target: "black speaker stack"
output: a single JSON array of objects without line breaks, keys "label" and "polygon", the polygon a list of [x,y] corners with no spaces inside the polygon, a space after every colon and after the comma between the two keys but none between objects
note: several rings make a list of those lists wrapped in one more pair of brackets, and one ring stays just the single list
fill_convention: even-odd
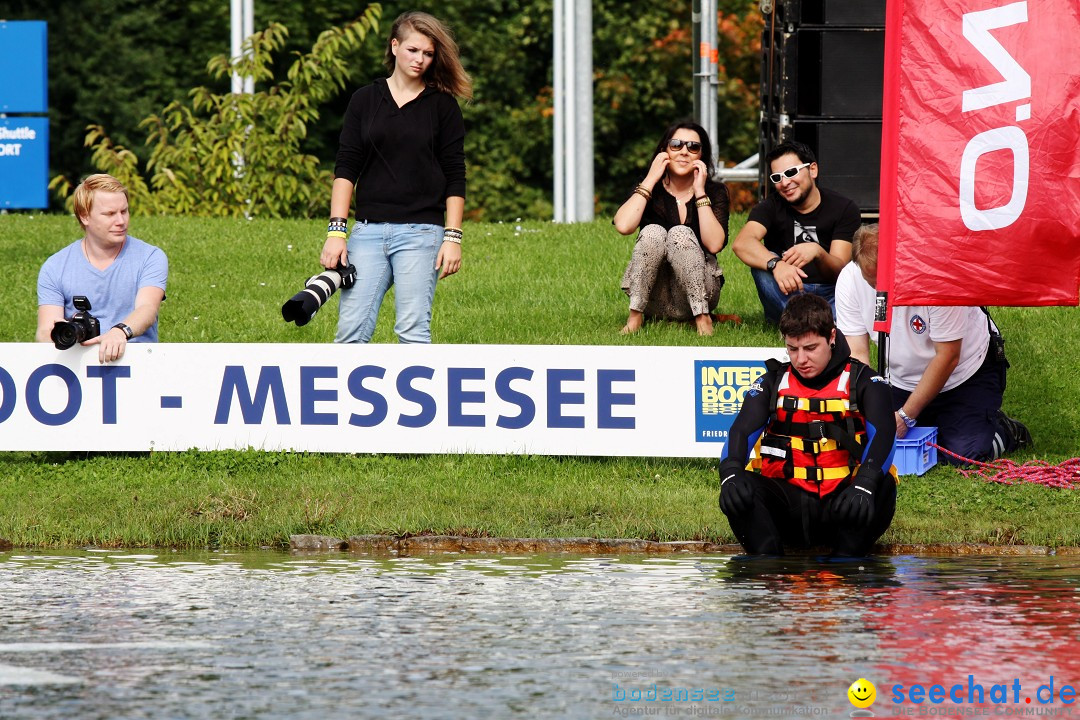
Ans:
[{"label": "black speaker stack", "polygon": [[794,140],[807,144],[817,154],[820,184],[854,200],[865,216],[879,213],[879,177],[884,61],[885,0],[774,0],[771,13],[766,13],[762,42],[761,120],[759,141],[761,193],[772,190],[766,177],[770,172],[764,163],[765,154],[781,141]]}]

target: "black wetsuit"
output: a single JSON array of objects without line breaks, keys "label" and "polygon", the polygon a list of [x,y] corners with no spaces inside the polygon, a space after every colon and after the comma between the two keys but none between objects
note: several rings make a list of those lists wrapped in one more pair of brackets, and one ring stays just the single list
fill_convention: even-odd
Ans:
[{"label": "black wetsuit", "polygon": [[[832,502],[851,482],[850,478],[824,499],[786,481],[754,474],[753,502],[746,512],[727,516],[733,531],[748,554],[782,554],[784,545],[805,547],[830,546],[837,555],[861,556],[869,553],[876,541],[888,528],[895,510],[896,484],[889,472],[895,440],[895,424],[888,384],[870,368],[852,360],[846,339],[838,330],[832,356],[824,371],[815,378],[806,379],[790,368],[805,386],[815,389],[824,388],[842,372],[849,362],[853,362],[851,394],[866,422],[867,438],[861,459],[861,471],[879,474],[879,489],[873,493],[873,518],[867,527],[854,527],[832,516]],[[751,449],[773,417],[774,387],[788,368],[786,364],[768,371],[747,394],[742,407],[730,430],[723,460],[735,460],[744,465],[748,462]]]}]

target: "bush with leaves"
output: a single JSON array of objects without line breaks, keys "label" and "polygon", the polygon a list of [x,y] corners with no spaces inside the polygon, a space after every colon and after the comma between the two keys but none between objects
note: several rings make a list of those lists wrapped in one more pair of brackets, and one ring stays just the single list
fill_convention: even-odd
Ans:
[{"label": "bush with leaves", "polygon": [[[286,80],[276,81],[272,68],[274,54],[283,48],[289,31],[277,22],[246,39],[241,57],[215,56],[206,66],[215,80],[235,74],[252,77],[259,88],[254,94],[220,94],[201,86],[190,92],[190,104],[175,101],[139,124],[148,134],[147,145],[153,148],[142,172],[134,152],[113,143],[102,126],[90,125],[85,144],[92,149],[94,166],[117,177],[128,188],[134,214],[183,214],[213,216],[303,217],[324,212],[332,179],[330,171],[319,166],[320,160],[300,149],[310,125],[319,119],[319,106],[343,90],[353,71],[345,58],[358,49],[377,26],[382,7],[373,3],[354,22],[322,32],[309,53],[300,55],[289,67]],[[50,185],[64,198],[71,192],[71,182],[59,175]]]}]

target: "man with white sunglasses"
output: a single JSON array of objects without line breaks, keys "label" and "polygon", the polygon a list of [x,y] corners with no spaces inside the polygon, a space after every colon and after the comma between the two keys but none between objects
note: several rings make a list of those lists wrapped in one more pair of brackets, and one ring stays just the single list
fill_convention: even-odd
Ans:
[{"label": "man with white sunglasses", "polygon": [[851,241],[861,222],[859,209],[852,200],[817,185],[818,167],[813,151],[804,144],[792,141],[779,144],[766,155],[764,161],[769,169],[773,192],[751,210],[746,223],[733,242],[732,250],[750,268],[767,321],[777,324],[789,298],[800,291],[825,297],[835,313],[834,291],[837,275],[851,259]]}]

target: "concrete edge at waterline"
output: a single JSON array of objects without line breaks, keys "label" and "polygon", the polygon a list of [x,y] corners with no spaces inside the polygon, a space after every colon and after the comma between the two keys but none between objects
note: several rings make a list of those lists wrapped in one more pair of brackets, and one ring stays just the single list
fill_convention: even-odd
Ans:
[{"label": "concrete edge at waterline", "polygon": [[[345,538],[309,534],[289,536],[289,550],[299,553],[322,553],[345,552],[364,554],[394,554],[398,555],[468,553],[483,554],[558,553],[593,555],[648,554],[707,554],[740,555],[743,549],[737,544],[726,544],[703,541],[671,541],[665,542],[636,539],[569,538],[503,538],[444,535],[364,535]],[[881,544],[874,549],[877,555],[1014,556],[1080,556],[1080,547],[1065,546],[1059,547],[1032,545],[999,545],[968,543]],[[16,549],[10,541],[0,537],[0,552]]]},{"label": "concrete edge at waterline", "polygon": [[[298,552],[345,552],[379,554],[498,553],[644,554],[742,554],[742,548],[737,544],[723,544],[704,541],[677,541],[663,542],[633,539],[567,538],[504,538],[433,535],[414,536],[374,535],[353,536],[346,539],[319,535],[291,535],[290,550]],[[977,555],[1022,556],[1080,555],[1080,547],[1065,547],[956,543],[952,544],[898,544],[877,546],[876,553],[886,555]]]}]

